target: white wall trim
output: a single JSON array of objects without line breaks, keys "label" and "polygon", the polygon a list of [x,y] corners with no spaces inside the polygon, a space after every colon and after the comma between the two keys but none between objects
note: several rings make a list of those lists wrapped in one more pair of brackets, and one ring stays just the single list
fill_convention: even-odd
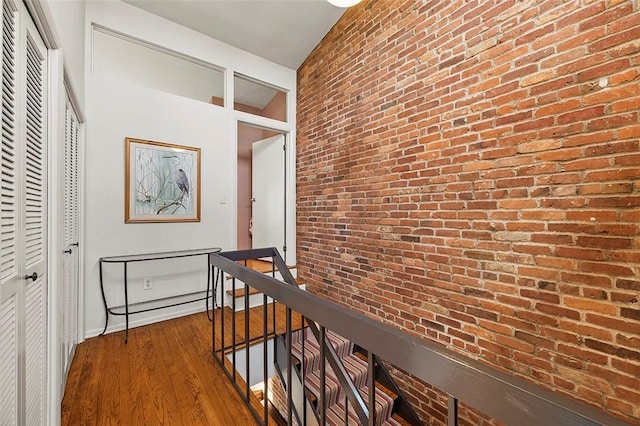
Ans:
[{"label": "white wall trim", "polygon": [[78,119],[81,125],[83,123],[87,120],[86,119],[85,115],[80,106],[79,98],[76,91],[73,83],[66,69],[64,69],[63,73],[63,77],[64,87],[68,96],[69,100]]},{"label": "white wall trim", "polygon": [[86,185],[85,154],[86,128],[86,123],[79,123],[78,140],[78,180],[79,184],[78,193],[78,219],[79,223],[78,236],[79,249],[78,294],[78,305],[77,316],[78,326],[77,330],[78,334],[77,339],[78,344],[85,340],[85,309],[86,303],[85,299],[86,271],[85,261],[86,253],[84,246],[86,241],[85,236],[85,206],[84,202],[86,198],[85,189]]},{"label": "white wall trim", "polygon": [[62,327],[61,310],[62,306],[63,262],[62,252],[64,242],[62,237],[64,211],[62,203],[63,179],[64,143],[59,142],[64,140],[64,108],[63,65],[62,54],[60,50],[48,50],[49,59],[48,82],[49,92],[48,117],[48,180],[49,184],[47,197],[48,209],[48,257],[47,332],[47,376],[48,402],[46,415],[48,420],[47,424],[59,424],[61,413],[60,405],[63,395],[61,386],[63,373],[61,357],[62,353]]},{"label": "white wall trim", "polygon": [[226,69],[220,66],[182,53],[138,38],[134,37],[118,31],[113,30],[101,25],[92,22],[92,31],[98,31],[105,34],[160,52],[201,66],[222,72]]},{"label": "white wall trim", "polygon": [[[169,308],[158,310],[158,314],[150,316],[141,316],[131,315],[129,321],[129,330],[138,327],[156,323],[167,320],[200,313],[205,312],[204,307],[200,305],[205,303],[204,301],[193,302],[193,306],[185,305],[178,309],[173,309]],[[108,326],[105,334],[109,334],[126,330],[124,323],[113,324],[113,316],[110,319],[110,325]],[[86,331],[85,336],[87,339],[93,337],[99,336],[103,330],[103,326]]]},{"label": "white wall trim", "polygon": [[50,24],[53,20],[47,4],[40,1],[30,0],[23,0],[45,44],[48,49],[58,49],[61,45],[59,35]]}]

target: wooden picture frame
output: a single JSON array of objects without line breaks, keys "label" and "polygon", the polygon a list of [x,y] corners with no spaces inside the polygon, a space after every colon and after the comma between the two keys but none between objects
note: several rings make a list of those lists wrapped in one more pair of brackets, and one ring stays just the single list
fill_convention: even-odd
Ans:
[{"label": "wooden picture frame", "polygon": [[193,222],[200,222],[200,148],[191,147],[126,137],[125,142],[125,223]]}]

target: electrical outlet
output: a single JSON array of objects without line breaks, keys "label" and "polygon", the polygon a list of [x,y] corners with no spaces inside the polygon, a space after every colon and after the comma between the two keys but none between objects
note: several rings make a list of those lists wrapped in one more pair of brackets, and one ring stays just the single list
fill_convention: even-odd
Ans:
[{"label": "electrical outlet", "polygon": [[143,280],[143,289],[146,290],[151,290],[152,288],[152,278],[150,277],[145,277]]}]

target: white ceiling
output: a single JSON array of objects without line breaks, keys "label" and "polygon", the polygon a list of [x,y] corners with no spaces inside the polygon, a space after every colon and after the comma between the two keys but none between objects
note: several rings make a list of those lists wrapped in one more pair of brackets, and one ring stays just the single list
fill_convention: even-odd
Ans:
[{"label": "white ceiling", "polygon": [[292,69],[297,69],[343,13],[345,9],[336,7],[324,0],[124,0],[125,2],[239,48]]}]

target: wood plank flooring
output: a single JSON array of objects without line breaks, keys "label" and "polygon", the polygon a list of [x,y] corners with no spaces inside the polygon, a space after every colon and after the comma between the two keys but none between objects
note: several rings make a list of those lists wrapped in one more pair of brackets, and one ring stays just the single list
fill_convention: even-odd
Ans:
[{"label": "wood plank flooring", "polygon": [[[89,339],[78,346],[70,371],[62,405],[62,425],[248,425],[257,424],[246,405],[211,354],[211,325],[204,312],[129,330],[129,344],[124,344],[124,333],[120,332]],[[251,309],[250,322],[250,340],[262,337],[262,308]],[[232,344],[231,311],[225,310],[225,347]],[[240,321],[236,324],[235,339],[239,346],[244,339],[244,313],[236,313]],[[285,331],[284,306],[276,306],[276,332]],[[220,327],[221,309],[216,309],[216,328]],[[301,325],[300,317],[294,314],[293,324]],[[273,322],[269,319],[269,333],[273,333]],[[218,349],[222,342],[216,337]],[[273,315],[268,308],[269,317]]]}]

